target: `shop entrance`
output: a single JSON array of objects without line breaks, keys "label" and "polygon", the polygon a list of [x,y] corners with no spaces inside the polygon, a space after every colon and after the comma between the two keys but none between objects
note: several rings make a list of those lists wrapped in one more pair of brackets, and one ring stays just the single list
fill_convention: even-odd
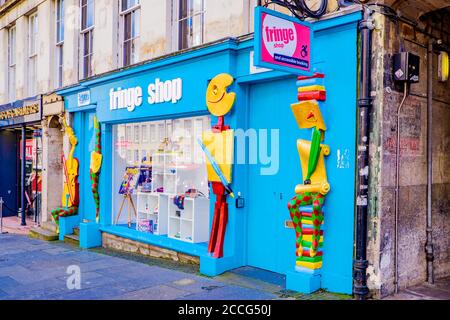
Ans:
[{"label": "shop entrance", "polygon": [[4,202],[3,207],[3,217],[16,216],[18,211],[18,184],[19,180],[18,175],[18,152],[17,145],[18,147],[17,136],[14,130],[0,130],[0,177],[1,181],[0,186],[0,197],[2,197]]},{"label": "shop entrance", "polygon": [[[299,157],[295,147],[299,131],[289,105],[296,100],[295,94],[296,90],[294,78],[287,79],[252,85],[250,89],[249,124],[249,130],[256,130],[258,137],[258,164],[249,164],[249,171],[248,220],[247,259],[248,265],[280,273],[284,273],[295,266],[295,231],[286,227],[285,222],[290,219],[287,207],[288,200],[294,195],[294,186],[301,181]],[[271,160],[271,165],[265,165],[260,153],[268,155]],[[264,147],[264,130],[267,130],[267,148]],[[247,146],[247,152],[253,148]],[[263,171],[271,166],[271,170]]]},{"label": "shop entrance", "polygon": [[[17,216],[21,205],[21,197],[24,196],[25,204],[25,212],[28,219],[35,222],[39,221],[41,209],[42,171],[42,132],[39,126],[26,126],[25,156],[23,156],[21,151],[22,143],[22,127],[6,129],[0,131],[0,196],[4,199],[3,217]],[[23,158],[25,162],[25,177],[24,182],[25,190],[25,194],[21,196],[21,163]]]}]

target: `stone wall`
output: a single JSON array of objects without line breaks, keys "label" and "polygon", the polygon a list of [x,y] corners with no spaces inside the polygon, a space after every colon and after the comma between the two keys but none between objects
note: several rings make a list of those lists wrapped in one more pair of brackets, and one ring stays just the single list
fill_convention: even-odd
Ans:
[{"label": "stone wall", "polygon": [[104,248],[112,249],[118,251],[142,255],[147,257],[165,259],[186,264],[190,264],[199,265],[199,258],[171,250],[143,243],[106,233],[102,233],[102,244]]},{"label": "stone wall", "polygon": [[[412,84],[400,116],[400,175],[398,241],[399,286],[402,288],[426,281],[426,262],[425,253],[426,229],[427,165],[427,48],[428,36],[404,23],[378,17],[377,22],[378,29],[374,31],[372,63],[372,95],[374,99],[371,128],[371,167],[369,213],[369,285],[376,296],[385,296],[394,292],[394,283],[395,169],[395,158],[397,133],[396,114],[403,95],[403,87],[393,82],[392,54],[405,50],[420,56],[420,81],[416,84]],[[432,210],[433,214],[433,240],[435,255],[434,265],[436,278],[450,274],[450,225],[449,220],[450,198],[450,158],[448,154],[450,143],[450,82],[439,82],[437,78],[437,54],[433,54],[433,180]],[[449,30],[450,19],[444,20],[445,30]],[[431,24],[428,32],[435,30]],[[443,41],[449,41],[447,36]]]}]

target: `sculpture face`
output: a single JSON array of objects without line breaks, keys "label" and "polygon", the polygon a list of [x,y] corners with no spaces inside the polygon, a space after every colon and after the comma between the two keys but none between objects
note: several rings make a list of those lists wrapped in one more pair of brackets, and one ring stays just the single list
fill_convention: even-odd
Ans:
[{"label": "sculpture face", "polygon": [[223,73],[225,74],[220,74],[212,79],[208,86],[206,94],[206,101],[209,111],[215,116],[222,116],[228,113],[231,109],[235,101],[235,93],[229,93],[225,90],[233,83],[233,79],[230,75]]},{"label": "sculpture face", "polygon": [[315,127],[319,130],[326,131],[326,127],[318,104],[316,101],[308,100],[310,101],[305,101],[294,104],[291,106],[296,120],[298,124],[300,129],[306,129]]}]

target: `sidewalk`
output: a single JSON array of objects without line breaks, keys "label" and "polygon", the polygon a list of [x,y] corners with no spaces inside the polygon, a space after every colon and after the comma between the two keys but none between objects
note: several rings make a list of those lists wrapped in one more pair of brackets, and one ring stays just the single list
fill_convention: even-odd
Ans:
[{"label": "sidewalk", "polygon": [[435,284],[433,285],[426,283],[402,290],[397,294],[384,298],[384,300],[450,300],[450,277],[435,280]]},{"label": "sidewalk", "polygon": [[[51,243],[30,239],[24,236],[8,234],[0,236],[0,299],[13,300],[33,299],[50,300],[77,300],[81,299],[98,300],[120,299],[145,300],[228,300],[315,299],[326,300],[347,299],[351,297],[323,292],[319,292],[312,295],[304,295],[283,290],[284,285],[278,275],[265,272],[257,269],[241,268],[213,279],[202,276],[192,267],[174,266],[167,262],[158,259],[137,261],[122,258],[120,254],[103,254],[108,252],[102,249],[84,250],[59,242]],[[69,267],[81,270],[81,289],[69,290],[67,284]]]},{"label": "sidewalk", "polygon": [[27,226],[21,226],[21,221],[19,217],[15,216],[11,217],[7,217],[3,218],[3,232],[6,232],[10,234],[27,235],[28,235],[29,230],[37,225],[38,224],[33,221],[32,217],[27,217],[26,222]]}]

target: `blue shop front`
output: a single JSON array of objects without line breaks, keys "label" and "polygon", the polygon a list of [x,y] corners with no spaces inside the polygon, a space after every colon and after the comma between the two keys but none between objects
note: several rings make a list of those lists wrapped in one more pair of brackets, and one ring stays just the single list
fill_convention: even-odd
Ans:
[{"label": "blue shop front", "polygon": [[[311,139],[309,130],[300,130],[290,106],[297,102],[299,92],[296,74],[258,68],[253,65],[254,42],[252,38],[230,39],[88,80],[57,93],[65,97],[65,108],[71,115],[71,124],[78,141],[74,154],[79,164],[79,196],[78,215],[60,218],[60,237],[72,233],[72,227],[80,226],[80,247],[89,248],[102,245],[102,233],[109,234],[199,257],[201,273],[212,277],[235,268],[251,266],[286,275],[286,288],[307,293],[322,288],[334,292],[351,293],[354,227],[357,54],[357,24],[361,17],[360,11],[313,24],[314,45],[312,70],[325,74],[321,84],[326,88],[326,101],[321,104],[321,113],[327,128],[325,142],[330,148],[325,164],[331,189],[326,197],[324,209],[323,238],[320,242],[321,252],[321,268],[310,272],[296,269],[297,236],[288,207],[297,185],[303,181],[301,163],[297,147],[297,139]],[[236,93],[234,106],[224,118],[225,124],[234,130],[232,178],[231,186],[235,197],[227,197],[228,211],[222,258],[208,252],[208,244],[213,223],[216,197],[210,188],[206,166],[206,158],[198,139],[221,119],[209,113],[205,100],[206,91],[211,80],[222,73],[230,74],[233,80],[227,91]]]}]

